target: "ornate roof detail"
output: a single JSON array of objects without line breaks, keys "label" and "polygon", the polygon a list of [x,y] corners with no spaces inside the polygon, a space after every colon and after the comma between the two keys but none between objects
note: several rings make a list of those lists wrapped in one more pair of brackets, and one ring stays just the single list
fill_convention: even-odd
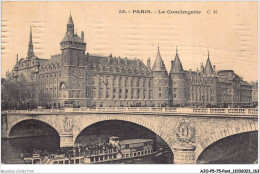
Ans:
[{"label": "ornate roof detail", "polygon": [[183,72],[183,67],[178,55],[177,48],[176,46],[176,55],[174,61],[172,61],[170,73],[174,73]]},{"label": "ornate roof detail", "polygon": [[70,15],[67,25],[74,25],[71,14],[70,12]]},{"label": "ornate roof detail", "polygon": [[205,74],[213,74],[213,70],[212,65],[209,58],[209,51],[208,54],[208,58],[206,63],[205,68],[204,70]]},{"label": "ornate roof detail", "polygon": [[167,71],[165,66],[164,62],[161,57],[159,48],[158,46],[158,51],[155,62],[154,61],[153,69],[151,70],[156,71]]}]

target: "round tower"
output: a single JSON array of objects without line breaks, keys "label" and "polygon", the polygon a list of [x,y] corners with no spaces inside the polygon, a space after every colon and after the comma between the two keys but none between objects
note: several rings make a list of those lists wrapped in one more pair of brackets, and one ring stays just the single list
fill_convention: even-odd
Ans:
[{"label": "round tower", "polygon": [[177,48],[176,49],[176,55],[174,61],[171,61],[171,69],[169,74],[170,76],[170,92],[171,104],[174,106],[185,106],[186,104],[185,85],[185,73],[183,69],[182,64],[180,60],[178,55]]},{"label": "round tower", "polygon": [[153,73],[153,96],[154,104],[156,107],[159,106],[168,106],[169,104],[169,78],[164,62],[161,57],[159,47],[158,48],[158,52],[152,69]]}]

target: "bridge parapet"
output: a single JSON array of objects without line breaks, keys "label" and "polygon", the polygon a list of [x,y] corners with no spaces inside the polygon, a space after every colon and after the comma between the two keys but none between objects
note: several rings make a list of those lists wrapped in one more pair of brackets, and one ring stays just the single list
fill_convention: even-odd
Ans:
[{"label": "bridge parapet", "polygon": [[252,116],[257,116],[258,114],[258,109],[256,108],[183,108],[169,107],[165,108],[159,107],[99,107],[95,108],[75,108],[53,109],[43,109],[21,110],[11,110],[3,111],[3,113],[11,113],[18,114],[31,113],[35,114],[39,113],[57,113],[72,112],[77,113],[75,112],[92,113],[100,113],[104,112],[119,113],[154,113],[175,114],[189,114],[210,115],[218,115],[216,116],[223,115],[228,115],[235,116],[233,115]]}]

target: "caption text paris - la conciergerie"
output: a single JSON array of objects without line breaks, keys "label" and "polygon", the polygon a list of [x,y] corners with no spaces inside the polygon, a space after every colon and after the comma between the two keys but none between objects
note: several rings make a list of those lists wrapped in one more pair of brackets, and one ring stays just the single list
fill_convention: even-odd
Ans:
[{"label": "caption text paris - la conciergerie", "polygon": [[[153,13],[162,14],[176,14],[193,15],[197,15],[202,14],[202,11],[198,10],[156,10],[154,11],[145,9],[127,10],[121,9],[117,12],[124,14],[126,13],[137,14],[155,14]],[[216,10],[207,10],[206,13],[209,14],[216,14],[219,12]]]}]

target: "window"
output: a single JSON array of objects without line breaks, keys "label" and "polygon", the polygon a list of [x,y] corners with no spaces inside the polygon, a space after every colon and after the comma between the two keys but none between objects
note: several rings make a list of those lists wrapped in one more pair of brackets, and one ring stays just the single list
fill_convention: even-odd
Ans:
[{"label": "window", "polygon": [[76,97],[79,98],[80,96],[80,91],[76,91]]},{"label": "window", "polygon": [[89,75],[86,75],[86,83],[88,86],[89,82]]},{"label": "window", "polygon": [[140,89],[137,89],[137,97],[139,100],[140,96]]},{"label": "window", "polygon": [[86,96],[88,99],[89,95],[89,87],[86,87]]},{"label": "window", "polygon": [[147,87],[146,86],[146,80],[144,78],[143,84],[143,88]]},{"label": "window", "polygon": [[107,88],[106,93],[106,98],[110,98],[110,88]]},{"label": "window", "polygon": [[125,89],[125,98],[128,98],[128,89]]},{"label": "window", "polygon": [[151,83],[152,83],[150,78],[149,80],[148,87],[151,88]]},{"label": "window", "polygon": [[96,85],[96,76],[93,76],[93,85]]},{"label": "window", "polygon": [[149,93],[149,99],[153,98],[152,97],[152,90],[150,88]]},{"label": "window", "polygon": [[80,79],[79,83],[79,87],[83,86],[82,85],[82,81]]},{"label": "window", "polygon": [[73,87],[77,86],[76,85],[76,81],[74,79],[73,81]]},{"label": "window", "polygon": [[104,77],[100,76],[98,82],[98,86],[103,86],[104,85],[103,78]]},{"label": "window", "polygon": [[75,69],[76,68],[72,67],[72,75],[75,75]]},{"label": "window", "polygon": [[132,77],[131,82],[131,87],[135,86],[134,85],[134,79]]},{"label": "window", "polygon": [[82,76],[83,72],[82,74],[82,68],[80,68],[79,71],[79,76]]},{"label": "window", "polygon": [[122,77],[119,77],[118,86],[121,87],[121,85]]},{"label": "window", "polygon": [[56,95],[56,87],[54,87],[53,96],[55,99]]},{"label": "window", "polygon": [[99,90],[99,98],[103,98],[103,89],[102,86]]},{"label": "window", "polygon": [[140,87],[140,78],[138,78],[137,81],[137,87]]},{"label": "window", "polygon": [[128,84],[128,77],[126,77],[125,80],[125,85],[127,88]]},{"label": "window", "polygon": [[146,96],[146,89],[144,89],[143,93],[143,97],[145,100]]},{"label": "window", "polygon": [[161,87],[159,87],[159,91],[161,91]]},{"label": "window", "polygon": [[119,98],[123,97],[122,96],[122,89],[119,89]]},{"label": "window", "polygon": [[113,89],[113,98],[115,98],[116,94],[116,89]]},{"label": "window", "polygon": [[134,97],[134,89],[132,89],[131,92],[131,99],[135,98]]},{"label": "window", "polygon": [[176,94],[174,94],[174,98],[176,98]]},{"label": "window", "polygon": [[106,86],[109,86],[110,80],[110,76],[107,76],[106,82]]},{"label": "window", "polygon": [[114,86],[116,85],[116,76],[113,77],[112,86]]},{"label": "window", "polygon": [[92,97],[95,98],[96,96],[96,88],[94,86],[92,89]]},{"label": "window", "polygon": [[159,98],[161,98],[161,93],[159,93]]}]

